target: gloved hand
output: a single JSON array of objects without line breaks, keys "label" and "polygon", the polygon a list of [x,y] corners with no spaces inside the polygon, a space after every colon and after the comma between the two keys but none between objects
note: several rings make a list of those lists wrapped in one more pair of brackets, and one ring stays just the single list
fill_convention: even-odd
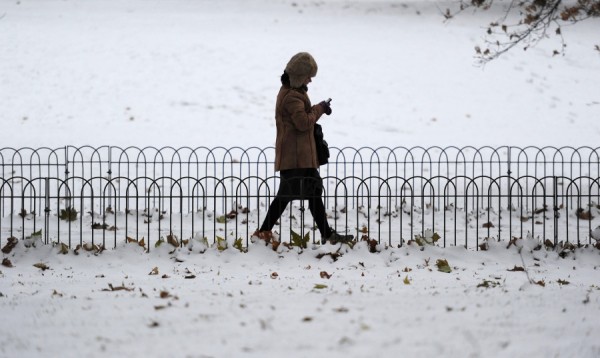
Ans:
[{"label": "gloved hand", "polygon": [[327,115],[331,115],[332,111],[330,101],[332,100],[327,100],[329,101],[323,101],[318,104],[321,105],[323,109],[325,114]]}]

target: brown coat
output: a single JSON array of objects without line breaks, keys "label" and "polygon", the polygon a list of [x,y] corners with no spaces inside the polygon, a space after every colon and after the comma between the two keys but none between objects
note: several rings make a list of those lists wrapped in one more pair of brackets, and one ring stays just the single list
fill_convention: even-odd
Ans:
[{"label": "brown coat", "polygon": [[276,124],[277,130],[275,160],[275,170],[278,171],[290,169],[311,168],[319,168],[315,144],[314,131],[314,125],[324,113],[322,106],[318,105],[311,106],[310,99],[305,91],[298,89],[294,89],[286,86],[282,86],[277,96],[276,109]]}]

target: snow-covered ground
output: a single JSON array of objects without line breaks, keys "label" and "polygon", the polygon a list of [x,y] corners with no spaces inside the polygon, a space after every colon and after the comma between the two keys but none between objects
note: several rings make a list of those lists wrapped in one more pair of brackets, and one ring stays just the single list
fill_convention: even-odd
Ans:
[{"label": "snow-covered ground", "polygon": [[[596,19],[562,30],[568,44],[566,56],[550,56],[559,43],[550,39],[525,52],[518,49],[483,68],[474,66],[473,53],[486,27],[499,13],[464,13],[446,24],[440,13],[453,4],[428,1],[271,1],[13,0],[0,3],[0,147],[58,147],[67,145],[271,147],[274,141],[273,101],[285,63],[296,51],[311,51],[319,64],[319,72],[308,92],[314,101],[332,97],[334,114],[322,121],[328,142],[336,147],[483,145],[597,146],[600,69]],[[21,241],[3,256],[0,270],[0,357],[150,356],[155,357],[324,357],[491,357],[599,357],[600,251],[590,246],[572,250],[552,249],[528,239],[490,243],[488,251],[428,246],[380,247],[380,252],[371,254],[365,242],[352,248],[329,245],[273,250],[256,243],[245,254],[232,247],[220,252],[215,246],[205,250],[200,243],[176,251],[166,243],[146,253],[135,242],[97,253],[83,249],[60,254],[61,247]],[[437,260],[447,260],[451,273],[438,271]]]},{"label": "snow-covered ground", "polygon": [[441,12],[455,4],[430,1],[320,1],[298,0],[149,1],[7,0],[0,7],[0,85],[1,118],[0,145],[12,147],[82,145],[157,146],[266,146],[274,144],[274,98],[279,86],[279,77],[289,58],[299,50],[313,53],[320,69],[309,91],[313,102],[332,97],[334,114],[322,121],[327,139],[334,147],[360,146],[533,145],[594,145],[600,133],[600,125],[595,116],[600,109],[600,54],[596,51],[598,19],[562,29],[568,45],[566,57],[550,55],[560,44],[554,37],[525,52],[519,48],[484,68],[475,66],[474,47],[480,44],[487,25],[501,14],[497,12],[464,13],[445,24]]},{"label": "snow-covered ground", "polygon": [[[201,255],[199,249],[175,251],[166,243],[148,254],[135,244],[124,244],[95,256],[83,250],[61,255],[58,247],[45,246],[25,249],[22,243],[8,257],[15,267],[2,267],[0,307],[0,355],[7,357],[97,357],[101,356],[164,357],[399,357],[491,357],[597,357],[600,351],[597,335],[600,310],[599,249],[579,249],[562,259],[556,251],[532,250],[538,242],[518,240],[517,244],[524,247],[520,256],[518,247],[492,242],[488,251],[467,251],[461,247],[446,248],[406,246],[371,254],[364,243],[351,250],[341,248],[343,255],[334,262],[330,254],[341,249],[334,246],[312,247],[299,254],[297,249],[278,254],[259,244],[252,245],[246,254],[231,248],[221,252],[212,247]],[[448,273],[438,271],[437,260],[446,260],[452,271]],[[33,266],[41,263],[49,268],[45,270]]]}]

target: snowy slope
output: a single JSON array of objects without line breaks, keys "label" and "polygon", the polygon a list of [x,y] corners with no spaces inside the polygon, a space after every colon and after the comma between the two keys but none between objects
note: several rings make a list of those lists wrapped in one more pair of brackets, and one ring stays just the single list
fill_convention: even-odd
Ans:
[{"label": "snowy slope", "polygon": [[309,91],[313,101],[333,97],[334,115],[323,120],[328,141],[337,147],[383,146],[510,145],[593,146],[600,131],[595,115],[600,107],[597,85],[600,79],[600,62],[593,48],[598,20],[562,30],[568,43],[566,58],[549,56],[560,43],[551,39],[524,53],[520,48],[484,68],[475,65],[474,47],[482,42],[485,26],[500,13],[464,13],[446,24],[440,12],[454,4],[425,1],[217,1],[81,1],[29,0],[2,2],[0,26],[0,74],[3,129],[0,134],[1,146],[126,145],[148,146],[266,146],[274,144],[273,100],[279,85],[279,77],[288,59],[297,51],[311,51],[321,68]]}]

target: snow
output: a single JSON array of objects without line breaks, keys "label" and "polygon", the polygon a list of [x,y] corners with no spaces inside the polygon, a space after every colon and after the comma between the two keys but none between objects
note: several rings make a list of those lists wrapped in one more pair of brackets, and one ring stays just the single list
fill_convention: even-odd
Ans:
[{"label": "snow", "polygon": [[[459,247],[446,248],[406,246],[371,254],[363,243],[352,249],[328,245],[278,253],[260,244],[252,245],[247,254],[231,249],[220,252],[212,247],[203,254],[185,249],[171,253],[172,247],[165,244],[148,254],[135,244],[125,244],[97,255],[84,251],[63,255],[49,245],[27,249],[18,246],[9,257],[16,267],[3,269],[0,307],[3,317],[0,351],[3,356],[179,356],[200,357],[331,356],[335,357],[438,356],[564,356],[595,357],[600,351],[596,338],[600,305],[598,274],[599,250],[590,248],[578,250],[562,259],[554,250],[533,250],[534,241],[524,241],[520,255],[516,246],[492,242],[488,251],[472,252]],[[438,259],[446,259],[452,268],[450,273],[439,272],[435,264]],[[335,263],[328,255],[318,260],[318,253],[330,253],[340,249],[343,254]],[[50,267],[44,271],[33,266],[41,262]],[[520,266],[529,271],[511,271]]]},{"label": "snow", "polygon": [[475,65],[474,46],[483,44],[484,27],[500,13],[465,13],[445,23],[440,11],[456,4],[435,2],[305,1],[97,1],[5,1],[0,9],[5,15],[0,22],[0,60],[3,65],[0,71],[3,131],[0,135],[2,146],[126,145],[148,146],[268,146],[274,143],[273,99],[279,87],[279,76],[292,54],[302,50],[312,52],[321,68],[309,91],[314,101],[332,97],[334,115],[323,122],[328,141],[338,147],[485,145],[547,146],[586,145],[595,143],[600,127],[594,116],[600,107],[597,86],[600,76],[598,54],[594,49],[598,19],[562,29],[568,45],[566,57],[549,55],[561,44],[553,37],[526,52],[517,49],[484,68]]},{"label": "snow", "polygon": [[[331,96],[334,114],[322,121],[327,140],[336,147],[389,146],[597,146],[600,69],[599,54],[593,50],[598,20],[591,20],[562,30],[568,44],[566,56],[550,56],[559,44],[552,38],[525,52],[517,49],[483,68],[474,65],[473,54],[487,24],[500,13],[465,13],[445,23],[440,11],[453,4],[428,1],[184,1],[155,1],[11,0],[0,4],[0,120],[0,147],[58,147],[67,145],[268,147],[274,143],[273,101],[279,85],[278,79],[287,60],[298,51],[311,51],[320,67],[309,93],[314,102]],[[488,251],[451,247],[405,245],[401,248],[380,246],[378,253],[370,253],[365,242],[354,247],[321,245],[275,251],[258,243],[243,254],[232,247],[222,251],[212,246],[203,252],[201,243],[177,250],[165,243],[147,253],[133,242],[97,253],[82,249],[60,254],[60,247],[24,240],[3,257],[15,267],[0,266],[0,357],[154,356],[197,357],[294,357],[317,356],[346,357],[445,356],[449,357],[528,356],[599,357],[598,316],[600,309],[599,250],[589,246],[573,250],[549,249],[532,238],[515,243],[489,241]],[[448,260],[451,273],[437,271],[437,260]],[[328,253],[342,253],[335,262]],[[42,262],[48,269],[33,267]]]}]

